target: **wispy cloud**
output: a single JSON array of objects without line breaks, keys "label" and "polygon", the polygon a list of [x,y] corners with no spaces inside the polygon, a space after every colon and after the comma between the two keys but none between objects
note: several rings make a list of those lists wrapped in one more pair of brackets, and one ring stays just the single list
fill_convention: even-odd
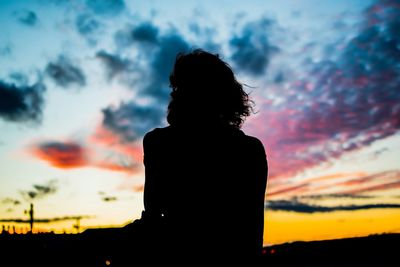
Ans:
[{"label": "wispy cloud", "polygon": [[117,197],[109,196],[105,196],[107,197],[103,197],[102,200],[105,202],[112,202],[117,201]]},{"label": "wispy cloud", "polygon": [[25,9],[20,9],[22,10],[15,11],[13,14],[17,19],[20,23],[29,26],[35,26],[38,22],[38,18],[37,14],[33,11]]},{"label": "wispy cloud", "polygon": [[19,205],[22,203],[18,200],[13,198],[6,198],[2,199],[1,203],[4,204],[11,204],[15,206]]},{"label": "wispy cloud", "polygon": [[368,193],[392,189],[400,187],[400,171],[396,170],[385,171],[372,174],[360,173],[354,173],[330,175],[288,182],[270,183],[267,189],[267,193],[266,195],[269,200],[295,197],[303,199],[351,198],[355,199],[370,198],[374,198]]},{"label": "wispy cloud", "polygon": [[20,192],[22,196],[23,196],[25,200],[30,201],[36,199],[41,199],[50,195],[55,194],[58,190],[58,184],[57,180],[51,180],[45,184],[34,184],[31,189],[27,190],[21,190]]},{"label": "wispy cloud", "polygon": [[69,88],[72,86],[76,86],[80,87],[86,85],[86,78],[82,70],[77,66],[72,63],[70,59],[65,56],[59,56],[57,60],[53,62],[48,63],[46,67],[45,72],[56,84],[63,88]]},{"label": "wispy cloud", "polygon": [[380,204],[353,205],[339,206],[325,206],[313,205],[297,201],[298,200],[277,200],[271,201],[266,202],[265,210],[282,211],[288,211],[302,213],[311,213],[324,212],[347,211],[352,211],[370,209],[379,209],[396,208],[400,208],[400,204],[386,204],[388,203]]},{"label": "wispy cloud", "polygon": [[103,24],[97,19],[92,15],[88,13],[84,13],[78,15],[75,20],[75,25],[78,32],[78,33],[86,39],[90,45],[94,45],[96,44],[99,37],[98,35],[103,27]]},{"label": "wispy cloud", "polygon": [[103,64],[106,68],[107,74],[108,81],[109,80],[113,79],[117,75],[132,71],[134,66],[132,62],[128,59],[124,59],[120,57],[120,56],[116,54],[112,54],[103,50],[98,52],[97,52],[96,56]]}]

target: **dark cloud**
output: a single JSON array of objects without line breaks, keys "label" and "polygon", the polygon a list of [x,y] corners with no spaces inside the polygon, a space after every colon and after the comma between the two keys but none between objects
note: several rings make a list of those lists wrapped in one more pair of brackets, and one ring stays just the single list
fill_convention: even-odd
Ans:
[{"label": "dark cloud", "polygon": [[[159,32],[154,30],[155,26],[147,24],[144,26],[139,26],[141,34],[136,36],[138,42],[146,40],[146,44],[153,40],[154,48],[148,51],[147,47],[139,43],[137,47],[139,51],[146,55],[146,64],[148,68],[148,72],[145,79],[134,86],[138,93],[138,98],[145,99],[146,104],[139,104],[133,100],[130,102],[123,102],[117,107],[111,106],[103,109],[103,126],[108,129],[119,135],[124,142],[130,142],[142,137],[148,131],[153,128],[161,125],[166,112],[170,94],[169,83],[169,76],[178,53],[188,51],[190,47],[188,43],[175,29],[163,34],[155,34]],[[153,34],[144,34],[145,30]],[[151,38],[158,37],[154,40]]]},{"label": "dark cloud", "polygon": [[29,201],[35,199],[41,199],[57,192],[58,188],[58,184],[56,180],[51,180],[45,184],[42,185],[34,184],[30,190],[24,190],[20,191],[25,200]]},{"label": "dark cloud", "polygon": [[174,31],[165,35],[161,36],[158,49],[154,53],[151,58],[150,65],[151,76],[149,84],[142,89],[142,94],[147,95],[153,97],[162,103],[166,103],[169,99],[169,95],[170,91],[169,86],[169,76],[172,70],[177,54],[183,52],[187,52],[190,50],[190,46],[186,40],[177,32]]},{"label": "dark cloud", "polygon": [[17,84],[28,84],[28,77],[24,74],[20,72],[13,72],[9,74],[9,78]]},{"label": "dark cloud", "polygon": [[352,211],[370,209],[398,208],[400,208],[400,204],[373,204],[359,205],[337,206],[326,206],[312,205],[305,203],[299,202],[296,200],[289,201],[287,200],[277,200],[273,201],[268,201],[267,200],[265,210],[284,211],[288,211],[302,213],[330,212],[341,211]]},{"label": "dark cloud", "polygon": [[0,117],[6,121],[19,122],[33,122],[37,123],[41,121],[42,115],[42,111],[44,103],[44,99],[43,95],[46,88],[41,82],[39,82],[31,86],[18,86],[15,84],[7,83],[3,81],[0,81]]},{"label": "dark cloud", "polygon": [[87,0],[86,3],[87,7],[92,10],[95,14],[108,16],[112,16],[119,15],[125,8],[125,4],[123,0]]},{"label": "dark cloud", "polygon": [[34,26],[37,24],[38,20],[38,18],[35,12],[29,10],[24,9],[14,12],[14,15],[20,23],[21,23],[28,26]]},{"label": "dark cloud", "polygon": [[37,157],[41,159],[46,161],[53,166],[66,169],[69,168],[74,168],[87,166],[89,163],[87,158],[88,154],[85,147],[84,147],[78,143],[70,141],[69,142],[51,141],[45,141],[35,145],[31,148],[31,152]]},{"label": "dark cloud", "polygon": [[156,26],[149,22],[145,22],[132,29],[131,34],[132,41],[142,42],[146,43],[150,43],[154,44],[157,43],[158,39],[159,30]]},{"label": "dark cloud", "polygon": [[17,206],[15,205],[19,205],[22,203],[19,200],[11,198],[5,198],[0,202],[3,204],[11,204]]},{"label": "dark cloud", "polygon": [[[49,223],[65,221],[76,220],[80,219],[93,218],[93,216],[85,215],[80,215],[78,216],[67,216],[63,217],[45,218],[35,218],[35,223]],[[0,222],[6,222],[25,223],[29,223],[30,221],[29,219],[11,218],[9,219],[0,219]]]},{"label": "dark cloud", "polygon": [[102,24],[95,18],[91,15],[86,13],[85,14],[81,14],[76,17],[75,24],[76,27],[78,32],[87,40],[89,44],[95,45],[97,42],[96,33],[98,33],[102,26]]},{"label": "dark cloud", "polygon": [[274,22],[267,18],[263,18],[259,20],[246,23],[239,34],[235,35],[229,40],[229,44],[232,50],[232,54],[231,59],[237,68],[245,73],[258,76],[264,74],[269,64],[271,55],[278,51],[278,48],[270,43],[269,33],[271,28],[274,24]]},{"label": "dark cloud", "polygon": [[105,196],[107,197],[103,197],[102,200],[105,202],[110,202],[117,201],[117,197],[109,196]]},{"label": "dark cloud", "polygon": [[333,194],[319,194],[311,195],[299,196],[299,198],[304,199],[312,199],[319,200],[323,199],[340,198],[362,199],[368,199],[375,198],[375,196],[366,195],[352,194],[337,193]]},{"label": "dark cloud", "polygon": [[68,88],[74,85],[79,86],[84,86],[86,83],[86,79],[84,74],[82,70],[77,66],[73,65],[69,59],[64,56],[60,56],[57,61],[48,63],[45,70],[46,74],[53,79],[56,84],[64,88]]},{"label": "dark cloud", "polygon": [[124,47],[135,44],[144,45],[154,45],[158,43],[159,33],[159,29],[155,25],[150,22],[143,22],[139,24],[134,26],[129,26],[125,29],[121,30],[116,33],[114,38],[116,43],[119,47]]},{"label": "dark cloud", "polygon": [[101,51],[97,52],[96,56],[104,65],[106,67],[108,80],[113,78],[117,75],[123,73],[128,72],[132,70],[133,64],[130,60],[126,59],[122,59],[121,57],[117,55],[111,54],[105,51]]},{"label": "dark cloud", "polygon": [[112,107],[108,107],[102,110],[103,114],[103,125],[108,129],[117,134],[123,142],[130,142],[140,138],[150,129],[160,125],[164,111],[155,103],[151,105],[139,105],[133,102],[121,103],[119,107],[116,108]]},{"label": "dark cloud", "polygon": [[76,19],[75,24],[80,34],[85,35],[91,34],[95,32],[99,29],[101,25],[99,21],[97,20],[92,16],[88,14],[79,14]]}]

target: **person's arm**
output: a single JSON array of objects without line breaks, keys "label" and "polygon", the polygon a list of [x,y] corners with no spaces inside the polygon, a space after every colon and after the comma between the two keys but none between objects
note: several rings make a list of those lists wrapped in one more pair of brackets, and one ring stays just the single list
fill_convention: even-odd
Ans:
[{"label": "person's arm", "polygon": [[143,196],[144,204],[144,212],[142,216],[145,219],[152,219],[159,218],[161,215],[160,190],[160,179],[159,181],[160,172],[159,166],[161,160],[157,158],[157,151],[158,147],[156,143],[156,137],[154,131],[146,134],[143,140],[144,159],[145,173],[144,198]]},{"label": "person's arm", "polygon": [[258,155],[256,165],[257,189],[257,193],[256,191],[257,196],[256,203],[257,201],[256,214],[260,217],[256,219],[260,222],[259,227],[257,230],[257,235],[259,239],[258,242],[260,248],[262,248],[263,243],[264,225],[264,207],[266,191],[268,171],[268,167],[267,158],[263,144],[259,140],[256,149]]}]

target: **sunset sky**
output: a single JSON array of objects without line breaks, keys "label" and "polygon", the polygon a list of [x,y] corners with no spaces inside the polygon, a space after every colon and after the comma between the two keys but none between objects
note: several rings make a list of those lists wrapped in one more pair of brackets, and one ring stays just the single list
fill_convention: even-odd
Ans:
[{"label": "sunset sky", "polygon": [[156,127],[166,126],[165,114],[169,98],[168,77],[177,53],[199,48],[218,54],[228,62],[255,102],[257,112],[245,121],[243,129],[247,134],[257,136],[265,145],[270,169],[266,198],[265,245],[301,240],[320,240],[400,231],[400,1],[396,0],[279,0],[217,1],[39,0],[28,1],[2,0],[0,4],[0,153],[0,225],[25,227],[29,225],[15,221],[29,219],[24,212],[34,202],[37,229],[72,232],[76,216],[82,216],[81,228],[122,226],[139,217],[142,210],[144,171],[142,163],[142,138],[146,132]]}]

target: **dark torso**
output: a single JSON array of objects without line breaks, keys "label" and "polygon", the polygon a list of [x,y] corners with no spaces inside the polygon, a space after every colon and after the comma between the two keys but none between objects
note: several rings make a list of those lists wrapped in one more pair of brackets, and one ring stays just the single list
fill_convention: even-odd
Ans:
[{"label": "dark torso", "polygon": [[163,239],[168,247],[168,252],[170,256],[181,254],[203,255],[201,257],[251,257],[261,251],[262,242],[264,207],[264,198],[267,175],[267,164],[264,149],[261,143],[258,139],[246,135],[241,131],[228,127],[219,127],[201,130],[197,129],[168,127],[157,129],[147,134],[144,141],[144,160],[146,171],[145,196],[145,212],[154,217],[161,216],[164,227]]}]

